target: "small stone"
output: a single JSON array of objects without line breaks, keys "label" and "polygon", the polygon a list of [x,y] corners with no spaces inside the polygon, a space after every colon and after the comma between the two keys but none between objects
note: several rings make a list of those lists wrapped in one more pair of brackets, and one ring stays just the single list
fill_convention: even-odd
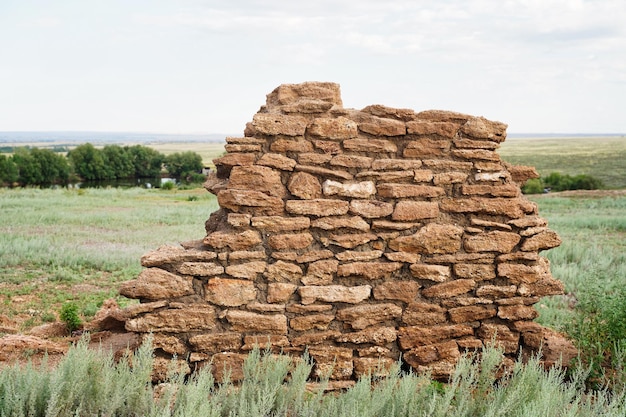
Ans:
[{"label": "small stone", "polygon": [[478,321],[494,317],[496,316],[497,311],[495,307],[488,305],[486,306],[482,305],[472,305],[474,306],[459,307],[450,309],[448,312],[450,316],[450,320],[454,323],[467,323],[475,321]]},{"label": "small stone", "polygon": [[229,275],[236,278],[243,278],[251,280],[254,280],[257,276],[265,271],[267,264],[265,261],[253,261],[240,264],[230,265],[225,268],[225,272]]},{"label": "small stone", "polygon": [[187,304],[184,309],[176,308],[172,308],[149,313],[142,316],[126,321],[125,327],[127,331],[136,332],[160,332],[183,333],[191,331],[200,331],[213,329],[216,325],[216,316],[215,309],[211,306],[203,304]]},{"label": "small stone", "polygon": [[332,118],[320,118],[322,117],[316,119],[308,126],[307,133],[311,135],[333,140],[341,140],[355,138],[358,136],[358,132],[357,123],[344,117]]},{"label": "small stone", "polygon": [[176,268],[177,272],[181,274],[188,275],[203,277],[218,275],[224,273],[224,268],[220,265],[210,262],[184,262]]},{"label": "small stone", "polygon": [[383,304],[367,304],[344,308],[337,311],[337,319],[346,322],[354,329],[360,330],[372,325],[399,318],[402,314],[402,308],[394,304],[388,303]]},{"label": "small stone", "polygon": [[373,293],[375,300],[396,300],[408,303],[414,301],[418,294],[421,287],[421,285],[414,281],[387,281],[375,287]]},{"label": "small stone", "polygon": [[337,275],[341,277],[352,276],[358,276],[369,279],[376,279],[387,278],[402,267],[402,263],[392,262],[353,262],[351,263],[339,265],[337,271]]},{"label": "small stone", "polygon": [[319,180],[313,175],[303,172],[297,172],[292,175],[289,181],[287,188],[289,189],[290,193],[297,197],[304,199],[314,199],[321,196],[322,190]]},{"label": "small stone", "polygon": [[402,318],[403,322],[408,325],[417,325],[430,326],[447,322],[446,310],[437,304],[429,303],[421,301],[415,301],[409,303],[404,312]]},{"label": "small stone", "polygon": [[412,253],[435,254],[451,254],[457,252],[461,247],[461,237],[463,233],[463,228],[453,225],[430,223],[420,229],[415,234],[408,236],[404,236],[394,239],[389,242],[389,246],[392,250]]},{"label": "small stone", "polygon": [[372,181],[354,182],[343,183],[331,180],[326,180],[322,185],[323,195],[336,195],[354,198],[368,198],[376,193],[376,187]]},{"label": "small stone", "polygon": [[445,195],[445,189],[438,187],[425,185],[405,184],[384,183],[377,186],[378,194],[379,196],[387,198],[395,198],[418,197],[430,198]]},{"label": "small stone", "polygon": [[358,230],[363,231],[367,231],[370,229],[370,225],[366,222],[359,216],[348,216],[342,217],[338,216],[336,217],[324,217],[316,219],[311,222],[311,227],[315,228],[319,228],[325,230],[333,230],[343,228]]},{"label": "small stone", "polygon": [[358,246],[378,239],[377,235],[370,233],[348,233],[346,234],[331,234],[328,240],[328,244],[332,244],[348,249],[352,249]]},{"label": "small stone", "polygon": [[455,275],[459,278],[465,278],[472,279],[476,281],[480,281],[489,280],[496,278],[495,266],[492,264],[480,264],[460,263],[454,265],[454,271]]},{"label": "small stone", "polygon": [[343,215],[347,213],[349,208],[349,204],[347,201],[331,199],[313,199],[311,200],[289,200],[286,204],[286,208],[289,213],[301,215],[326,216]]},{"label": "small stone", "polygon": [[447,281],[450,277],[450,266],[437,265],[417,264],[413,264],[410,266],[410,270],[413,276],[418,279],[424,279],[436,282],[443,282]]},{"label": "small stone", "polygon": [[296,161],[283,155],[276,153],[265,153],[257,163],[259,165],[266,166],[274,168],[285,171],[293,171],[293,169],[297,163]]},{"label": "small stone", "polygon": [[438,217],[439,213],[439,207],[437,202],[411,201],[399,201],[396,205],[391,218],[396,221],[410,221],[434,218]]},{"label": "small stone", "polygon": [[466,251],[471,252],[487,252],[510,253],[519,242],[521,238],[517,233],[498,231],[493,231],[471,236],[466,238],[463,245]]},{"label": "small stone", "polygon": [[279,172],[267,166],[254,165],[252,166],[237,166],[232,169],[228,182],[228,189],[236,189],[253,190],[263,192],[271,196],[277,197],[283,199],[286,195],[286,188],[282,183],[281,176]]},{"label": "small stone", "polygon": [[331,177],[346,180],[353,180],[353,175],[348,172],[340,170],[334,169],[329,169],[317,166],[302,165],[298,164],[294,169],[300,172],[304,172],[325,177]]},{"label": "small stone", "polygon": [[249,207],[254,209],[256,215],[278,215],[282,214],[284,207],[284,202],[281,198],[270,196],[265,193],[260,191],[239,189],[227,189],[219,192],[217,196],[220,207],[226,208],[238,212],[244,207]]},{"label": "small stone", "polygon": [[352,155],[336,155],[330,160],[330,164],[334,166],[340,166],[350,168],[367,168],[371,167],[374,158],[362,156]]},{"label": "small stone", "polygon": [[412,349],[417,347],[431,345],[449,339],[467,336],[473,336],[474,332],[473,328],[466,324],[455,324],[453,325],[442,325],[430,327],[417,326],[401,327],[398,333],[399,346],[404,351]]},{"label": "small stone", "polygon": [[422,165],[421,160],[399,159],[377,159],[372,162],[372,169],[377,170],[412,170],[419,169]]},{"label": "small stone", "polygon": [[290,217],[276,216],[258,216],[250,218],[252,226],[265,231],[270,232],[298,231],[310,228],[310,219],[307,217],[300,217],[294,216]]},{"label": "small stone", "polygon": [[293,153],[312,152],[313,150],[313,146],[310,141],[300,138],[288,139],[282,138],[274,140],[270,146],[271,151],[276,153],[280,153],[295,152]]},{"label": "small stone", "polygon": [[335,316],[331,314],[314,314],[312,315],[298,316],[291,319],[289,323],[291,328],[297,331],[320,330],[326,330],[331,322],[335,319]]},{"label": "small stone", "polygon": [[310,233],[306,232],[305,233],[287,234],[273,235],[268,238],[268,244],[272,249],[278,250],[303,249],[311,245],[314,240],[313,236]]},{"label": "small stone", "polygon": [[237,310],[227,310],[224,315],[225,319],[229,322],[234,331],[247,332],[267,332],[273,334],[287,334],[287,317],[281,314],[273,315],[266,315]]},{"label": "small stone", "polygon": [[154,300],[175,298],[193,294],[193,279],[190,277],[181,277],[166,271],[159,268],[149,268],[142,271],[135,280],[125,282],[120,285],[119,293],[126,297],[135,299]]},{"label": "small stone", "polygon": [[302,304],[311,304],[318,301],[333,303],[341,302],[344,303],[356,304],[368,298],[371,293],[372,287],[368,285],[349,287],[338,285],[330,285],[326,286],[305,286],[298,288],[299,295],[300,295]]},{"label": "small stone", "polygon": [[509,305],[507,306],[500,306],[498,309],[498,317],[504,320],[510,320],[514,321],[521,320],[533,320],[539,316],[539,314],[532,306],[520,305]]},{"label": "small stone", "polygon": [[347,262],[362,261],[373,260],[381,258],[383,254],[383,252],[379,250],[374,250],[372,251],[345,251],[339,252],[334,256],[341,261],[349,261]]},{"label": "small stone", "polygon": [[368,344],[385,345],[394,342],[397,337],[397,331],[394,327],[381,326],[377,327],[369,327],[357,332],[344,333],[335,340],[340,343]]},{"label": "small stone", "polygon": [[447,139],[438,140],[425,138],[414,140],[408,143],[404,150],[403,155],[406,158],[440,157],[446,155],[450,149],[451,141]]},{"label": "small stone", "polygon": [[252,216],[251,214],[229,213],[228,212],[227,223],[236,228],[241,228],[245,227],[250,226],[250,223]]},{"label": "small stone", "polygon": [[429,298],[450,298],[467,293],[474,289],[476,285],[476,281],[469,279],[458,279],[453,281],[437,284],[423,290],[422,291],[422,296]]},{"label": "small stone", "polygon": [[205,286],[205,299],[209,302],[217,305],[230,307],[243,305],[256,299],[257,295],[257,291],[252,281],[244,280],[216,278],[211,278]]},{"label": "small stone", "polygon": [[344,141],[343,145],[346,150],[359,152],[386,153],[397,153],[397,148],[396,144],[388,140],[380,139],[350,139]]},{"label": "small stone", "polygon": [[289,283],[268,283],[267,301],[270,303],[287,303],[290,298],[295,292],[298,287],[297,285]]},{"label": "small stone", "polygon": [[302,136],[306,133],[307,122],[306,118],[299,116],[284,115],[275,113],[258,113],[253,116],[252,126],[257,132],[268,135]]},{"label": "small stone", "polygon": [[385,202],[374,200],[352,200],[350,203],[349,209],[351,213],[359,215],[366,218],[376,218],[385,217],[393,213],[394,208],[393,204]]},{"label": "small stone", "polygon": [[302,269],[298,265],[280,260],[272,264],[268,265],[267,269],[264,275],[269,281],[288,282],[295,282],[299,281],[303,274]]},{"label": "small stone", "polygon": [[205,237],[204,242],[207,245],[220,249],[226,247],[236,251],[243,250],[247,250],[262,242],[260,232],[249,230],[240,233],[214,232]]},{"label": "small stone", "polygon": [[523,251],[539,251],[553,248],[558,246],[563,242],[555,231],[547,230],[525,239],[520,248]]}]

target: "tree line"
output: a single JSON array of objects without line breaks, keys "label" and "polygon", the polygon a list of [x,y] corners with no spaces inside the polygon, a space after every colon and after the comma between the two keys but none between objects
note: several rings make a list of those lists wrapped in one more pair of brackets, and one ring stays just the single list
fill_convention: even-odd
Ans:
[{"label": "tree line", "polygon": [[201,155],[191,151],[170,154],[166,156],[151,148],[140,145],[127,146],[107,145],[100,149],[89,143],[85,143],[71,150],[64,155],[49,149],[29,148],[16,148],[11,156],[0,154],[0,184],[7,185],[17,184],[21,186],[61,184],[84,180],[91,181],[159,177],[165,171],[169,177],[192,182],[200,180],[203,166]]}]

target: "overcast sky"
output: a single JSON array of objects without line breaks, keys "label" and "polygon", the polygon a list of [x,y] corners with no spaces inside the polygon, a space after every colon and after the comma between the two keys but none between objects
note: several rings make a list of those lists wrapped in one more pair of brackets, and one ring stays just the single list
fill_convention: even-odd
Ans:
[{"label": "overcast sky", "polygon": [[270,91],[283,82],[332,81],[341,84],[344,107],[361,108],[371,103],[418,110],[437,109],[458,111],[508,123],[511,133],[626,133],[626,0],[311,0],[0,0],[0,131],[67,130],[241,134]]}]

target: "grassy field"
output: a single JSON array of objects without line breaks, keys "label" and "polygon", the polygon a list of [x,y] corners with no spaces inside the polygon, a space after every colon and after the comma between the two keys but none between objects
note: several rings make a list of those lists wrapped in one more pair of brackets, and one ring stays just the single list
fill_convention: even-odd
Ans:
[{"label": "grassy field", "polygon": [[23,329],[54,319],[63,302],[73,301],[80,305],[80,313],[88,318],[94,314],[103,300],[116,295],[119,282],[135,278],[141,269],[139,262],[141,255],[160,246],[204,237],[203,223],[217,207],[215,198],[204,189],[164,191],[134,188],[130,189],[0,189],[0,306],[0,314],[8,321]]},{"label": "grassy field", "polygon": [[626,136],[612,136],[610,137],[574,137],[552,138],[507,138],[498,151],[502,158],[513,164],[534,166],[541,176],[546,176],[553,172],[570,175],[587,174],[600,179],[607,188],[618,189],[626,188]]}]

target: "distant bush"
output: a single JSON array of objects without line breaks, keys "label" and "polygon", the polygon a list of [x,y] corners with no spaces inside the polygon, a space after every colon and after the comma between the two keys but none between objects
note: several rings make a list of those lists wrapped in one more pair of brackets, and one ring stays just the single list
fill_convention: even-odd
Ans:
[{"label": "distant bush", "polygon": [[192,151],[187,151],[180,153],[174,153],[167,156],[164,163],[167,171],[173,178],[182,179],[194,174],[200,174],[203,168],[202,157],[198,154]]},{"label": "distant bush", "polygon": [[532,179],[527,182],[521,190],[526,194],[536,194],[548,191],[584,190],[593,190],[603,188],[603,184],[601,180],[586,174],[580,174],[575,176],[571,176],[567,174],[561,174],[557,172],[553,172],[547,176],[537,179]]}]

